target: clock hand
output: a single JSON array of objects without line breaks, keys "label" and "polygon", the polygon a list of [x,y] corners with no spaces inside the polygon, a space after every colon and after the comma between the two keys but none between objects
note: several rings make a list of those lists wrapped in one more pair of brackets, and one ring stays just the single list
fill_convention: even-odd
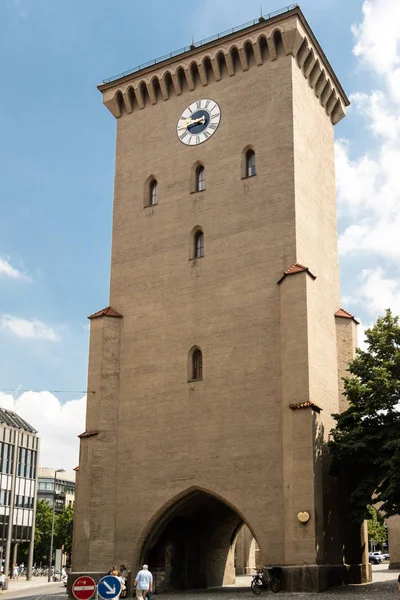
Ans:
[{"label": "clock hand", "polygon": [[186,119],[185,124],[184,122],[184,127],[186,127],[186,128],[191,125],[198,123],[204,124],[205,122],[205,117],[204,115],[201,117],[193,120],[190,118]]}]

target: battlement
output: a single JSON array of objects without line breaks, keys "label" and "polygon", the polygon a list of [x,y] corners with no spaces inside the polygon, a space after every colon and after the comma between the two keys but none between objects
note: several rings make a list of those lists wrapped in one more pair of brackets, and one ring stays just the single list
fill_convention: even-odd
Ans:
[{"label": "battlement", "polygon": [[292,56],[334,125],[345,116],[345,108],[349,105],[349,101],[331,66],[298,5],[293,7],[264,18],[257,19],[247,26],[235,28],[224,35],[219,35],[167,56],[159,61],[158,59],[108,80],[97,87],[103,94],[103,103],[116,118],[167,100],[173,95],[180,96],[185,88],[190,91],[207,86],[211,82],[218,82],[225,78],[278,59],[282,56]]}]

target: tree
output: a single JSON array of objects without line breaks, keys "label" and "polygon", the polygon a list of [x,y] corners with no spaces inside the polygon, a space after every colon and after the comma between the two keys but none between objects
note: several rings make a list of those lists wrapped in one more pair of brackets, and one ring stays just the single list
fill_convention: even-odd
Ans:
[{"label": "tree", "polygon": [[370,516],[368,520],[368,532],[370,539],[373,539],[378,546],[382,546],[387,540],[387,530],[384,524],[384,520],[382,515],[373,506],[369,506],[368,511]]},{"label": "tree", "polygon": [[36,513],[34,545],[35,562],[48,561],[51,534],[52,512],[52,507],[44,500],[37,500]]},{"label": "tree", "polygon": [[332,473],[340,476],[345,488],[350,490],[350,500],[352,508],[352,517],[356,522],[369,517],[368,505],[379,503],[381,511],[388,517],[400,513],[400,331],[399,318],[392,315],[391,311],[387,310],[385,315],[379,318],[374,326],[366,331],[367,350],[356,349],[356,356],[349,366],[350,376],[344,379],[344,392],[349,402],[349,408],[342,413],[333,415],[336,421],[336,427],[332,431],[332,441],[328,444],[332,457]]},{"label": "tree", "polygon": [[55,535],[56,547],[60,549],[63,544],[64,546],[64,552],[69,555],[71,554],[72,550],[73,525],[74,511],[72,505],[68,505],[61,513],[57,515],[55,523]]}]

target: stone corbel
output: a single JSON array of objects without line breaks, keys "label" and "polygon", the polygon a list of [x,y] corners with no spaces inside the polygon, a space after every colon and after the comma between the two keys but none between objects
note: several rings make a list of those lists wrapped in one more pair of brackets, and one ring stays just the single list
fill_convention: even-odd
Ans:
[{"label": "stone corbel", "polygon": [[235,73],[232,57],[229,52],[226,54],[225,55],[225,60],[227,68],[228,74],[229,76],[233,76]]},{"label": "stone corbel", "polygon": [[297,56],[298,65],[300,69],[302,69],[311,51],[307,44],[303,44],[300,49]]},{"label": "stone corbel", "polygon": [[211,59],[211,63],[214,75],[216,81],[220,81],[221,79],[221,74],[217,58],[215,57]]},{"label": "stone corbel", "polygon": [[185,67],[184,70],[185,75],[188,87],[189,90],[192,91],[195,89],[195,86],[192,73],[190,67]]},{"label": "stone corbel", "polygon": [[273,36],[269,37],[267,39],[268,50],[270,55],[271,60],[275,60],[277,59],[277,55],[275,42],[273,38]]},{"label": "stone corbel", "polygon": [[112,98],[110,98],[106,100],[104,96],[103,97],[103,104],[108,108],[115,118],[119,118],[121,116],[121,112],[119,104],[117,99],[117,95],[119,92],[117,91]]},{"label": "stone corbel", "polygon": [[159,78],[160,87],[162,96],[164,101],[169,99],[169,95],[167,86],[163,77],[160,80]]},{"label": "stone corbel", "polygon": [[202,86],[207,86],[208,84],[206,71],[204,65],[202,61],[198,66],[199,75]]},{"label": "stone corbel", "polygon": [[260,47],[258,41],[255,41],[253,44],[253,50],[257,66],[261,66],[263,63],[262,55]]},{"label": "stone corbel", "polygon": [[123,93],[123,97],[125,106],[127,111],[129,114],[133,112],[133,104],[130,93],[131,87],[128,87]]},{"label": "stone corbel", "polygon": [[135,95],[139,109],[143,109],[145,105],[141,83],[139,86],[134,89]]},{"label": "stone corbel", "polygon": [[327,80],[325,72],[322,70],[320,75],[315,85],[315,93],[318,99],[321,95],[325,87]]},{"label": "stone corbel", "polygon": [[177,74],[178,73],[174,73],[173,75],[172,73],[172,79],[176,95],[178,95],[178,96],[182,94],[182,90],[180,84]]},{"label": "stone corbel", "polygon": [[151,104],[154,105],[157,103],[157,100],[154,88],[153,79],[148,83],[147,84],[147,90],[150,100]]},{"label": "stone corbel", "polygon": [[246,53],[243,47],[239,49],[239,56],[242,68],[243,71],[247,71],[249,68],[247,57]]}]

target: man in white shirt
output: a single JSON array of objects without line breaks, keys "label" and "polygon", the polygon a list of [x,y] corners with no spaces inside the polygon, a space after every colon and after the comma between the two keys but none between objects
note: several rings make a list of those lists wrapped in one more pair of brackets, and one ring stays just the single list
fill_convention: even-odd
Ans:
[{"label": "man in white shirt", "polygon": [[152,573],[148,569],[148,565],[144,564],[141,570],[137,574],[134,583],[134,587],[136,587],[136,598],[139,600],[143,600],[146,598],[147,592],[152,592],[152,586],[153,580]]}]

